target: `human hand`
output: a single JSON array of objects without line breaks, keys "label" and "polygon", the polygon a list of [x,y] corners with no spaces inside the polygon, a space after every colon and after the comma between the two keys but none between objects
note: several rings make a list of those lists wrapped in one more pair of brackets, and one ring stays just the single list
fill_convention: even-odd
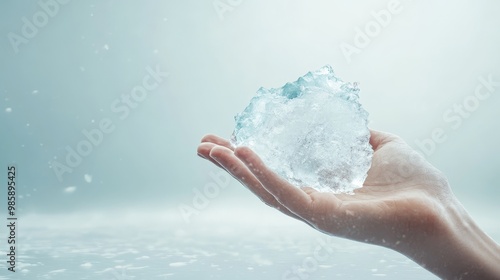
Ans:
[{"label": "human hand", "polygon": [[[475,225],[452,193],[444,175],[426,161],[397,136],[377,131],[371,131],[370,143],[374,150],[372,165],[362,188],[355,190],[353,194],[344,194],[322,193],[308,187],[298,188],[292,185],[268,168],[255,153],[246,147],[233,148],[227,140],[213,135],[206,135],[198,148],[198,154],[227,171],[260,198],[264,203],[325,233],[359,241],[383,246],[399,251],[440,276],[472,275],[482,263],[469,260],[483,259],[479,251],[463,246],[463,237],[457,236],[457,232],[464,233],[464,228],[457,226],[456,221],[464,219],[466,224]],[[478,244],[488,244],[496,249],[498,259],[498,246],[476,227],[468,233],[474,236]],[[457,256],[456,253],[468,254],[470,258]]]},{"label": "human hand", "polygon": [[223,168],[253,192],[265,203],[326,233],[351,239],[387,246],[395,244],[417,226],[424,227],[423,223],[432,223],[434,211],[429,211],[430,207],[437,207],[428,198],[442,197],[444,199],[449,195],[449,189],[443,176],[396,136],[380,132],[372,131],[370,142],[374,150],[373,161],[363,188],[355,190],[354,194],[344,194],[322,193],[307,187],[300,189],[287,182],[272,171],[249,149],[245,147],[234,149],[227,140],[211,135],[204,137],[197,151],[200,155]]}]

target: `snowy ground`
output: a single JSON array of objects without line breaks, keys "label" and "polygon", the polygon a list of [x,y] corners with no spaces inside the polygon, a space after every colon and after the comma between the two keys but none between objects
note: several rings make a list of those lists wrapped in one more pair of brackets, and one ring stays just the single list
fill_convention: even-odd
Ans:
[{"label": "snowy ground", "polygon": [[[403,256],[387,249],[327,236],[313,230],[307,226],[260,206],[258,210],[244,208],[232,209],[222,207],[195,216],[189,224],[183,221],[175,211],[133,212],[116,214],[91,213],[64,215],[28,216],[19,219],[18,244],[18,261],[15,274],[8,272],[4,260],[0,264],[0,279],[93,279],[101,280],[197,279],[418,279],[438,279],[431,274]],[[491,226],[488,231],[498,240],[500,229]],[[5,257],[4,244],[1,253]]]}]

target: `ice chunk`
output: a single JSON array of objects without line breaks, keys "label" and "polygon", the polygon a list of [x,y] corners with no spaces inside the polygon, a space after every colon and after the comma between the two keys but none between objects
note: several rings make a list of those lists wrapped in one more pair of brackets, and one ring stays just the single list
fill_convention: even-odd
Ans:
[{"label": "ice chunk", "polygon": [[336,77],[330,65],[308,73],[294,82],[288,83],[281,88],[267,89],[261,88],[242,113],[235,116],[236,126],[230,141],[235,146],[247,146],[257,153],[269,167],[295,185],[312,187],[320,191],[339,193],[349,193],[362,186],[370,167],[373,151],[369,142],[370,133],[367,124],[368,113],[363,109],[358,99],[359,90],[355,84],[347,83]]}]

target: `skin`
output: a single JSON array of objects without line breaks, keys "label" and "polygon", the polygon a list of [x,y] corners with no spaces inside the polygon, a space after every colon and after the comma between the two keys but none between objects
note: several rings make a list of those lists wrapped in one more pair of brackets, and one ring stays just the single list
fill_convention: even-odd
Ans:
[{"label": "skin", "polygon": [[233,148],[227,140],[214,135],[205,135],[198,148],[198,155],[225,170],[245,186],[266,204],[293,218],[297,219],[322,232],[331,235],[386,247],[400,252],[443,279],[500,279],[500,247],[478,227],[453,194],[445,176],[430,164],[397,136],[383,132],[371,130],[370,142],[374,151],[372,164],[362,188],[356,189],[353,194],[320,193],[309,187],[297,188],[270,170],[254,152],[246,147]]}]

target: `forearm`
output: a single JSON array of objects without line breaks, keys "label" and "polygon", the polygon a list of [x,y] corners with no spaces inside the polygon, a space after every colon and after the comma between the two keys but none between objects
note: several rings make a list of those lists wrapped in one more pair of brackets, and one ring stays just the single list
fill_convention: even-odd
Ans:
[{"label": "forearm", "polygon": [[482,231],[472,219],[459,202],[454,197],[451,203],[442,209],[444,213],[438,213],[436,227],[433,236],[425,236],[404,248],[400,248],[402,253],[408,256],[431,272],[444,279],[500,279],[500,246]]}]

